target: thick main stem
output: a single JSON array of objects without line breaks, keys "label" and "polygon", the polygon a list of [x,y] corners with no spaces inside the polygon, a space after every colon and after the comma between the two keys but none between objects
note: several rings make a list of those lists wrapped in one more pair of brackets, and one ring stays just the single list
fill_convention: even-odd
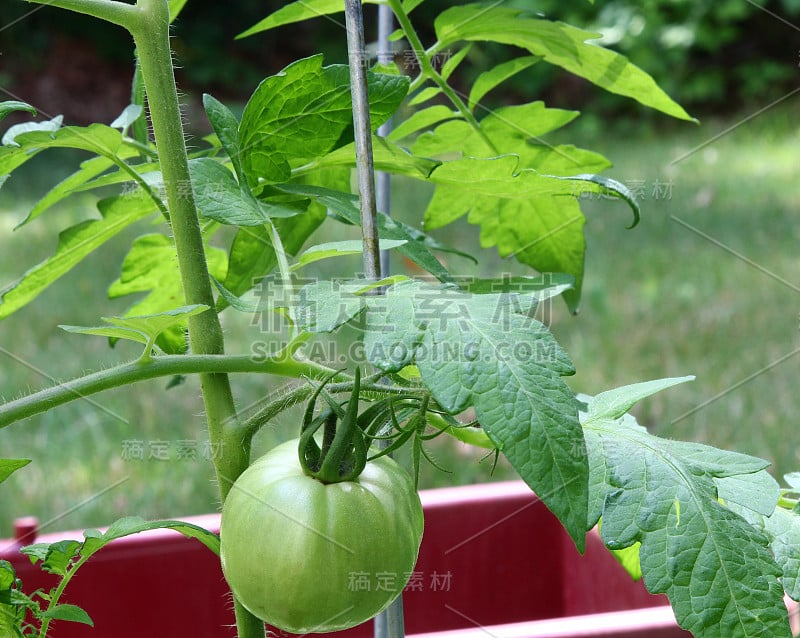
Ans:
[{"label": "thick main stem", "polygon": [[[200,228],[191,188],[187,188],[191,183],[181,117],[169,45],[169,9],[167,0],[139,0],[140,19],[132,31],[137,48],[148,99],[148,103],[155,141],[158,149],[186,304],[206,304],[210,310],[189,318],[189,340],[191,350],[196,354],[223,354],[224,338],[215,307]],[[202,373],[200,377],[210,440],[221,452],[214,463],[223,502],[233,481],[247,468],[250,454],[250,440],[244,437],[236,412],[228,376],[220,373]],[[264,624],[235,601],[235,608],[239,638],[264,637]]]}]

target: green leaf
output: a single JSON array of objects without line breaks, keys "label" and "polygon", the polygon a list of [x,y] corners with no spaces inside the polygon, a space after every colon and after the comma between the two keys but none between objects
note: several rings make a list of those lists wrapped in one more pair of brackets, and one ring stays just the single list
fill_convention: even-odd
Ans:
[{"label": "green leaf", "polygon": [[637,542],[630,546],[619,550],[610,550],[612,554],[628,573],[634,581],[638,581],[642,579],[641,565],[639,557],[641,544]]},{"label": "green leaf", "polygon": [[517,171],[518,159],[512,155],[493,159],[466,159],[446,163],[434,171],[431,180],[438,186],[425,214],[425,227],[429,229],[441,227],[468,213],[469,223],[481,225],[481,245],[485,247],[496,246],[501,257],[513,257],[541,272],[564,272],[575,278],[575,288],[564,295],[571,310],[576,311],[582,285],[585,247],[583,233],[584,217],[577,202],[571,195],[574,186],[541,175],[533,170]]},{"label": "green leaf", "polygon": [[95,327],[89,327],[62,325],[58,326],[67,332],[108,337],[114,339],[126,339],[135,341],[152,347],[156,340],[163,332],[175,328],[183,330],[188,317],[196,315],[208,309],[208,306],[199,304],[186,306],[147,316],[109,317],[100,318],[110,325]]},{"label": "green leaf", "polygon": [[203,94],[203,103],[207,116],[225,151],[231,160],[238,179],[241,184],[248,183],[241,161],[241,151],[239,139],[239,122],[231,111],[223,104],[208,94]]},{"label": "green leaf", "polygon": [[42,561],[42,569],[50,573],[64,577],[68,570],[80,552],[81,546],[80,542],[73,540],[63,540],[51,544],[45,543],[38,543],[27,546],[20,549],[21,553],[28,555],[33,563]]},{"label": "green leaf", "polygon": [[[561,273],[548,273],[547,275],[535,277],[527,276],[506,276],[499,278],[471,278],[462,285],[463,291],[475,294],[484,294],[501,293],[512,295],[516,304],[520,307],[530,310],[537,304],[547,299],[563,294],[574,286],[574,277]],[[527,300],[527,305],[523,305]]]},{"label": "green leaf", "polygon": [[752,525],[767,535],[773,555],[781,570],[781,582],[786,594],[794,600],[800,600],[800,516],[796,513],[779,507],[768,517],[744,507],[734,505],[732,509],[744,518]]},{"label": "green leaf", "polygon": [[37,562],[44,561],[51,545],[47,543],[36,543],[20,548],[20,553],[27,555],[30,559],[32,564],[36,564]]},{"label": "green leaf", "polygon": [[410,280],[391,287],[383,296],[362,295],[363,282],[334,283],[320,282],[302,288],[298,309],[298,323],[309,331],[329,331],[366,308],[365,352],[370,362],[384,370],[398,370],[415,362],[426,385],[443,408],[454,415],[473,405],[482,428],[530,486],[563,523],[580,550],[585,546],[588,466],[578,414],[577,400],[560,376],[575,373],[571,362],[544,325],[530,315],[536,303],[522,292],[475,295],[448,285],[433,286]]},{"label": "green leaf", "polygon": [[169,0],[169,6],[170,24],[177,18],[184,7],[187,1],[188,0]]},{"label": "green leaf", "polygon": [[[296,270],[309,264],[328,258],[347,255],[360,254],[363,252],[363,243],[359,240],[343,240],[345,241],[328,242],[312,246],[299,256],[298,262],[292,266],[291,270]],[[406,244],[408,240],[380,240],[380,251],[393,249]]]},{"label": "green leaf", "polygon": [[132,516],[115,521],[102,536],[104,544],[125,536],[156,529],[171,529],[180,533],[187,538],[193,538],[199,541],[219,557],[219,537],[206,529],[193,524],[177,520],[146,521],[140,517]]},{"label": "green leaf", "polygon": [[789,486],[794,489],[800,490],[800,472],[792,472],[790,473],[784,474],[784,479]]},{"label": "green leaf", "polygon": [[[316,55],[293,63],[276,75],[266,79],[258,87],[245,107],[239,130],[243,165],[252,185],[259,178],[274,183],[289,181],[291,168],[321,157],[338,147],[352,141],[352,106],[349,82],[349,68],[345,65],[322,66],[322,55]],[[370,97],[370,106],[373,130],[387,120],[405,98],[410,81],[407,77],[367,72]],[[297,144],[297,139],[304,139],[302,144]]]},{"label": "green leaf", "polygon": [[682,120],[693,120],[685,110],[660,89],[650,75],[628,61],[626,57],[615,52],[586,42],[601,37],[598,34],[578,29],[563,23],[531,18],[523,10],[504,7],[471,4],[449,8],[435,19],[435,29],[439,41],[437,49],[442,50],[460,41],[491,41],[523,48],[550,63],[588,80],[610,92],[633,98],[644,105]]},{"label": "green leaf", "polygon": [[444,121],[459,118],[459,114],[446,106],[442,105],[435,105],[416,112],[396,126],[389,135],[389,140],[400,140],[422,130]]},{"label": "green leaf", "polygon": [[667,378],[637,383],[606,391],[592,398],[586,397],[589,401],[587,411],[583,421],[585,425],[595,420],[613,420],[623,417],[638,402],[661,391],[686,382],[694,380],[695,376],[685,376],[683,377]]},{"label": "green leaf", "polygon": [[[439,161],[413,154],[392,141],[378,136],[373,136],[373,159],[376,170],[397,174],[407,175],[418,178],[427,178],[435,168],[441,164]],[[314,170],[347,166],[353,168],[356,164],[355,144],[349,144],[326,155],[312,164]]]},{"label": "green leaf", "polygon": [[409,14],[418,6],[422,4],[425,0],[404,0],[402,5],[405,12]]},{"label": "green leaf", "polygon": [[16,588],[16,575],[13,567],[8,561],[0,560],[0,636],[11,638],[22,638],[21,626],[24,621],[26,612],[25,606],[35,607],[33,601]]},{"label": "green leaf", "polygon": [[680,626],[703,638],[739,638],[762,635],[786,638],[790,636],[779,580],[780,570],[769,550],[767,537],[719,502],[716,481],[729,477],[759,474],[769,463],[760,459],[692,443],[665,440],[651,435],[629,415],[618,416],[625,405],[634,400],[682,380],[666,380],[614,390],[590,399],[582,418],[590,466],[589,528],[602,516],[601,536],[609,549],[622,549],[639,542],[642,573],[649,592],[667,593]]},{"label": "green leaf", "polygon": [[16,583],[16,575],[13,566],[7,560],[0,560],[0,591],[4,591],[9,589]]},{"label": "green leaf", "polygon": [[469,109],[474,111],[479,104],[483,97],[503,82],[520,72],[530,67],[542,59],[540,56],[521,56],[500,64],[491,69],[480,74],[473,84],[468,100],[468,105]]},{"label": "green leaf", "polygon": [[776,504],[780,495],[780,489],[776,481],[766,470],[751,474],[737,475],[715,479],[719,498],[727,505],[736,504],[747,508],[764,516],[770,516],[775,510]]},{"label": "green leaf", "polygon": [[296,309],[296,320],[299,327],[309,332],[317,333],[322,332],[330,332],[352,319],[366,308],[363,293],[365,282],[361,281],[351,282],[335,282],[324,280],[303,287],[299,293]]},{"label": "green leaf", "polygon": [[[36,152],[48,148],[69,148],[88,151],[109,157],[114,155],[122,143],[122,135],[120,131],[104,124],[95,123],[85,127],[68,126],[52,130],[48,128],[17,133],[8,141],[4,135],[4,145],[11,143],[16,144],[30,152]],[[10,131],[17,127],[13,127],[6,133],[7,137]]]},{"label": "green leaf", "polygon": [[28,459],[0,459],[0,483],[4,482],[12,474],[16,471],[29,464],[32,460]]},{"label": "green leaf", "polygon": [[[630,229],[636,226],[640,220],[640,208],[633,194],[625,185],[618,181],[604,176],[591,174],[583,174],[571,176],[547,176],[552,178],[581,183],[578,193],[579,197],[585,193],[598,194],[606,196],[616,197],[626,202],[633,212],[633,220],[631,224],[628,228]],[[600,186],[599,190],[595,187]]]},{"label": "green leaf", "polygon": [[[429,241],[423,233],[385,215],[381,214],[378,218],[378,231],[380,239],[403,240],[408,242],[397,248],[398,252],[441,281],[449,281],[452,277],[431,252],[431,248],[441,249]],[[357,196],[326,188],[308,185],[285,184],[278,187],[283,191],[315,198],[318,202],[335,213],[338,218],[351,225],[360,225],[360,210]]]},{"label": "green leaf", "polygon": [[144,111],[143,106],[136,104],[129,104],[121,113],[110,125],[113,128],[117,128],[123,131],[129,127],[143,115]]},{"label": "green leaf", "polygon": [[16,141],[16,137],[29,133],[41,132],[48,133],[55,133],[61,128],[63,120],[63,116],[59,115],[49,120],[37,122],[25,122],[10,127],[4,134],[0,142],[1,146],[22,147],[22,144]]},{"label": "green leaf", "polygon": [[18,228],[33,220],[54,205],[69,196],[77,189],[113,166],[113,160],[101,156],[97,156],[81,162],[79,170],[63,180],[49,191],[36,203],[27,216],[17,227]]},{"label": "green leaf", "polygon": [[30,105],[24,102],[11,100],[13,101],[8,101],[0,102],[0,121],[4,119],[8,115],[16,111],[25,111],[35,116],[37,113],[36,109]]},{"label": "green leaf", "polygon": [[[238,230],[231,246],[228,261],[228,267],[223,287],[237,297],[250,290],[277,267],[277,260],[268,231],[263,227],[243,227]],[[276,219],[274,223],[283,243],[284,249],[291,255],[295,255],[307,239],[322,223],[328,217],[325,208],[313,203],[305,213],[289,219]],[[219,298],[217,308],[223,309],[227,303],[224,298]]]},{"label": "green leaf", "polygon": [[40,615],[44,618],[49,618],[54,620],[58,620],[76,622],[86,624],[93,627],[94,625],[92,620],[85,610],[75,605],[69,604],[59,604],[54,607],[50,607]]},{"label": "green leaf", "polygon": [[99,201],[98,206],[102,218],[98,220],[88,220],[71,227],[60,233],[56,253],[52,256],[26,272],[21,280],[11,285],[2,292],[0,307],[0,319],[5,318],[34,299],[44,290],[95,250],[133,223],[151,214],[157,210],[155,203],[148,199],[119,196]]},{"label": "green leaf", "polygon": [[[121,277],[109,286],[108,295],[112,299],[130,294],[146,292],[146,296],[129,308],[124,317],[147,317],[172,311],[185,305],[185,301],[174,244],[169,238],[161,234],[148,234],[137,238],[123,262]],[[186,350],[185,317],[175,317],[175,323],[160,334],[155,343],[165,352],[172,354],[181,353]],[[210,246],[205,249],[209,272],[215,277],[221,280],[226,270],[226,254],[221,250]]]},{"label": "green leaf", "polygon": [[[285,25],[308,20],[314,18],[337,13],[343,13],[345,4],[340,0],[298,0],[284,6],[256,24],[237,36],[237,39],[251,36],[257,33]],[[377,0],[363,0],[366,4],[379,2]]]},{"label": "green leaf", "polygon": [[298,209],[257,200],[251,193],[248,187],[240,187],[230,170],[215,160],[207,158],[191,160],[189,164],[196,204],[201,215],[227,225],[246,226],[261,226],[277,217],[292,217],[302,212]]},{"label": "green leaf", "polygon": [[447,81],[458,66],[469,53],[472,48],[472,43],[467,46],[462,48],[453,55],[448,54],[440,72],[441,77]]},{"label": "green leaf", "polygon": [[442,94],[442,90],[438,87],[426,87],[414,95],[408,102],[408,106],[416,106],[426,102]]}]

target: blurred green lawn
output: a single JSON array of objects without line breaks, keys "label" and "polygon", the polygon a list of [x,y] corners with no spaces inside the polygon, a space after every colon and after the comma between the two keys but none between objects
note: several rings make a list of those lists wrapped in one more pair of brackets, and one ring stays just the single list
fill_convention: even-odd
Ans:
[{"label": "blurred green lawn", "polygon": [[[549,315],[553,332],[572,357],[579,373],[568,381],[575,390],[592,394],[620,385],[660,377],[696,374],[697,380],[651,398],[635,409],[640,421],[659,435],[704,442],[761,456],[773,462],[776,476],[800,467],[800,430],[793,421],[798,406],[798,293],[800,289],[797,216],[800,211],[796,174],[799,131],[788,109],[767,112],[716,138],[744,118],[638,132],[632,122],[615,123],[609,130],[586,118],[563,133],[564,140],[607,154],[616,166],[608,173],[638,191],[643,209],[642,223],[629,231],[630,214],[623,204],[601,200],[586,200],[587,269],[581,313],[573,318],[558,300]],[[169,391],[163,378],[78,401],[0,431],[0,456],[33,458],[33,462],[0,487],[0,537],[10,535],[13,517],[34,514],[52,530],[105,524],[120,516],[173,517],[216,510],[218,504],[206,440],[198,384],[194,378]],[[104,339],[62,333],[57,324],[97,325],[99,317],[122,313],[132,300],[107,301],[105,293],[134,234],[150,230],[144,223],[120,237],[52,287],[28,307],[0,323],[0,396],[9,399],[82,373],[128,360],[139,354],[136,347],[122,343],[111,350]],[[33,160],[30,171],[12,178],[0,193],[0,287],[55,249],[55,231],[89,215],[94,199],[85,196],[12,233],[32,200],[74,167],[64,156]],[[452,474],[425,469],[421,487],[507,478],[514,475],[503,462],[490,478],[491,460],[479,464],[482,454],[440,437],[433,446],[436,457]],[[395,215],[417,224],[428,192],[397,179],[394,185]],[[234,378],[234,390],[241,407],[279,391],[286,381],[241,375]],[[224,315],[229,352],[248,352],[259,336],[247,316]],[[297,432],[298,414],[292,411],[258,434],[256,453]],[[462,221],[439,232],[440,238],[470,253],[479,251],[478,230]],[[493,249],[486,251],[481,274],[524,273],[520,265],[499,259]],[[477,271],[462,259],[447,259],[455,273],[471,274]],[[334,226],[329,233],[339,238],[345,231]],[[358,262],[340,264],[343,273]]]}]

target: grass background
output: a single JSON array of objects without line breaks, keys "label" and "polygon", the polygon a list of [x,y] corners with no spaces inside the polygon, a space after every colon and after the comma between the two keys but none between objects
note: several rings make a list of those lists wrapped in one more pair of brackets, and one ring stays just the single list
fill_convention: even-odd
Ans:
[{"label": "grass background", "polygon": [[[790,109],[774,109],[739,125],[746,117],[640,131],[631,120],[606,126],[585,117],[559,135],[565,140],[606,154],[616,165],[608,174],[639,190],[644,217],[636,229],[626,230],[631,218],[623,204],[601,200],[585,201],[587,249],[586,276],[581,313],[573,318],[559,301],[551,308],[550,327],[579,370],[568,382],[575,390],[592,394],[620,385],[660,377],[696,374],[697,380],[657,395],[635,408],[641,422],[660,435],[698,441],[761,456],[773,462],[776,476],[800,467],[800,430],[793,421],[800,403],[796,390],[798,375],[798,226],[797,151],[800,134]],[[195,378],[167,391],[164,378],[94,396],[0,430],[0,456],[32,458],[34,462],[10,478],[0,489],[0,537],[10,535],[13,517],[33,514],[50,530],[106,524],[118,516],[173,517],[216,510],[218,503],[207,451],[199,389]],[[63,333],[57,324],[97,325],[99,317],[122,313],[133,300],[107,300],[106,292],[134,235],[151,230],[143,223],[115,240],[55,284],[29,306],[0,323],[0,396],[6,400],[70,377],[136,357],[137,347],[123,343],[111,350],[104,339]],[[37,196],[74,168],[74,157],[54,152],[34,160],[0,190],[0,288],[55,250],[56,231],[93,214],[94,197],[79,197],[21,229],[12,231]],[[508,478],[514,473],[502,462],[492,477],[489,462],[479,463],[481,455],[443,437],[435,441],[434,454],[452,474],[425,469],[422,487]],[[394,184],[394,211],[403,220],[418,224],[429,193],[398,179]],[[247,352],[261,337],[247,316],[225,314],[228,352]],[[279,390],[285,381],[240,375],[233,378],[236,397],[242,407]],[[286,413],[256,438],[256,453],[297,432],[298,413]],[[473,254],[480,250],[477,229],[462,221],[439,232],[440,238]],[[525,272],[519,265],[499,259],[493,249],[486,252],[482,275]],[[470,264],[451,257],[449,267],[458,274],[476,272]],[[341,227],[332,226],[325,232],[336,239],[345,236]],[[144,460],[127,458],[132,448],[141,446]],[[180,458],[180,449],[194,452],[195,458]],[[337,266],[346,272],[355,262],[343,262]]]}]

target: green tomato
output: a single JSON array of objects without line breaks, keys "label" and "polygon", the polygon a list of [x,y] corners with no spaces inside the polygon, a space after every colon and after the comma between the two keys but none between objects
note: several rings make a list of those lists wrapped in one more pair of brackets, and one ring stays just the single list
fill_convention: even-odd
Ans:
[{"label": "green tomato", "polygon": [[423,529],[423,512],[410,475],[388,456],[371,461],[355,481],[325,484],[304,474],[298,459],[298,439],[279,445],[251,465],[235,482],[223,505],[220,533],[222,570],[234,594],[249,611],[272,626],[293,633],[337,631],[359,625],[383,610],[401,593],[415,566]]}]

